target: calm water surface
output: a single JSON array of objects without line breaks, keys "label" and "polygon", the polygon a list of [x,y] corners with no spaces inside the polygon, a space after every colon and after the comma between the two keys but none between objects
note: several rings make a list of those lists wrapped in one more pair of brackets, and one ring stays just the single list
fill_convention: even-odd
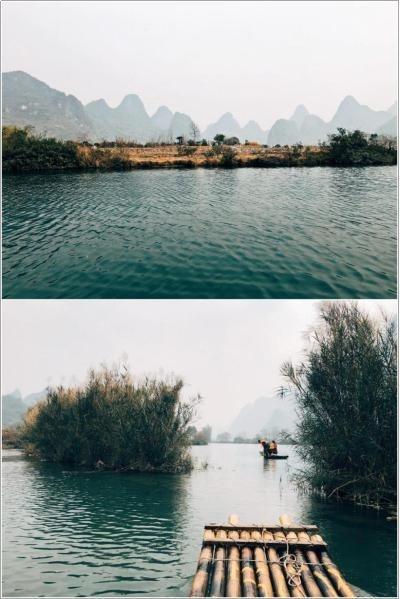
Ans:
[{"label": "calm water surface", "polygon": [[299,496],[287,480],[293,470],[301,465],[292,448],[283,448],[290,456],[288,461],[264,463],[256,446],[214,445],[192,448],[197,464],[208,462],[208,468],[188,475],[144,475],[73,472],[54,466],[36,464],[12,457],[13,452],[4,451],[3,474],[3,596],[57,596],[102,595],[186,596],[195,569],[205,523],[226,521],[229,514],[236,511],[244,522],[276,523],[279,515],[285,511],[297,522],[318,524],[330,546],[331,554],[351,582],[367,591],[385,596],[396,595],[396,526],[377,514],[351,507],[317,501],[305,496]]},{"label": "calm water surface", "polygon": [[6,176],[3,182],[3,260],[3,295],[15,298],[268,298],[341,298],[391,298],[396,294],[396,167],[343,168],[135,171],[127,172],[30,175]]}]

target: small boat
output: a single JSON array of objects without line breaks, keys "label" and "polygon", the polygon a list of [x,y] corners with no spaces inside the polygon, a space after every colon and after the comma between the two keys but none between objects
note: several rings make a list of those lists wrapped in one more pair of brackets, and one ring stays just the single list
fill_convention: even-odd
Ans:
[{"label": "small boat", "polygon": [[289,456],[287,455],[272,454],[268,456],[269,455],[265,455],[263,451],[258,452],[267,460],[272,459],[272,460],[277,459],[288,459]]}]

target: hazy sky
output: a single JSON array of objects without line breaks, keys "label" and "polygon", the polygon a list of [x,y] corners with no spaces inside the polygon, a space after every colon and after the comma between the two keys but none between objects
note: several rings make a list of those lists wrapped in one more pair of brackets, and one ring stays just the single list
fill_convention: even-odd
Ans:
[{"label": "hazy sky", "polygon": [[[199,424],[211,423],[216,429],[226,428],[244,405],[260,397],[273,395],[283,382],[279,372],[283,361],[290,359],[298,362],[308,342],[304,334],[315,321],[318,303],[311,300],[193,300],[118,300],[3,300],[3,394],[19,388],[23,395],[41,390],[49,384],[73,384],[84,381],[88,369],[104,362],[110,365],[119,361],[126,354],[133,375],[158,374],[176,374],[185,378],[187,395],[201,394],[204,398],[201,407]],[[396,301],[385,300],[380,302],[366,301],[360,302],[369,310],[376,311],[382,307],[388,312],[395,312]]]},{"label": "hazy sky", "polygon": [[273,2],[165,2],[71,2],[24,2],[6,1],[2,3],[3,23],[3,70],[24,70],[59,90],[74,94],[85,103],[102,97],[115,107],[126,93],[138,93],[151,114],[161,104],[167,104],[171,109],[188,113],[203,127],[227,111],[233,112],[243,126],[250,119],[255,119],[265,128],[281,117],[288,118],[297,104],[304,103],[310,111],[329,121],[344,95],[350,94],[374,109],[385,109],[394,102],[396,95],[397,3],[393,1],[339,2],[295,2]]}]

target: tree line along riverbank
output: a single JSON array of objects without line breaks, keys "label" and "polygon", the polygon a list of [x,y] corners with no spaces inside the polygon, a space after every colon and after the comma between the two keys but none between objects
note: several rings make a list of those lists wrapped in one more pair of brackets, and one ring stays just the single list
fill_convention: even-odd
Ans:
[{"label": "tree line along riverbank", "polygon": [[397,163],[397,148],[396,140],[387,136],[367,135],[359,131],[350,132],[342,129],[329,137],[329,141],[316,146],[305,146],[300,143],[290,146],[279,146],[269,147],[254,143],[240,144],[237,138],[226,139],[223,135],[217,135],[210,144],[205,140],[197,142],[180,138],[178,144],[150,144],[142,145],[122,140],[92,144],[88,142],[65,141],[33,135],[31,128],[3,127],[2,133],[3,145],[3,172],[9,173],[45,171],[84,170],[126,170],[138,168],[221,168],[259,167],[263,168],[286,167],[393,165]]}]

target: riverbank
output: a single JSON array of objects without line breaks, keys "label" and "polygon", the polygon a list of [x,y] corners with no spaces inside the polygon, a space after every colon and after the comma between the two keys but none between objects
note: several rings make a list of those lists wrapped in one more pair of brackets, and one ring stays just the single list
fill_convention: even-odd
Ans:
[{"label": "riverbank", "polygon": [[127,142],[105,142],[101,144],[91,144],[87,142],[61,141],[55,139],[35,137],[28,130],[5,127],[3,131],[3,172],[65,171],[150,169],[171,168],[239,168],[253,167],[266,168],[290,167],[343,166],[372,166],[393,165],[397,163],[397,154],[395,141],[379,138],[375,136],[365,136],[359,132],[348,133],[343,130],[331,138],[330,143],[317,146],[304,146],[300,143],[290,146],[282,146],[268,147],[255,143],[228,145],[214,143],[210,145],[188,144],[146,144],[145,146]]}]

